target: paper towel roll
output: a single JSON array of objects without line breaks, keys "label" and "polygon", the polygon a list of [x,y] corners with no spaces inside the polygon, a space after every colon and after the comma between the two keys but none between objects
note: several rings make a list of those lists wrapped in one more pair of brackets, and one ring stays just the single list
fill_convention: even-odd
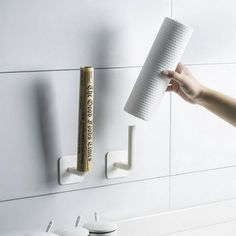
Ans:
[{"label": "paper towel roll", "polygon": [[160,74],[161,71],[167,69],[171,70],[175,70],[182,56],[191,36],[193,29],[190,27],[167,17],[166,17],[163,22],[156,38],[149,53],[136,82],[124,108],[125,111],[135,116],[144,120],[149,120],[157,109],[162,98],[170,81],[162,77]]}]

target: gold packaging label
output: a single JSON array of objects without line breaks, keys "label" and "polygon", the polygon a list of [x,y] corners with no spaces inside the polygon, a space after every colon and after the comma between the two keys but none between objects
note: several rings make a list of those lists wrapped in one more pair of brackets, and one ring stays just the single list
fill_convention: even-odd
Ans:
[{"label": "gold packaging label", "polygon": [[80,91],[79,114],[79,124],[78,147],[78,161],[77,170],[81,172],[89,172],[91,169],[92,152],[93,132],[93,108],[94,86],[94,68],[90,67],[84,67],[80,69]]}]

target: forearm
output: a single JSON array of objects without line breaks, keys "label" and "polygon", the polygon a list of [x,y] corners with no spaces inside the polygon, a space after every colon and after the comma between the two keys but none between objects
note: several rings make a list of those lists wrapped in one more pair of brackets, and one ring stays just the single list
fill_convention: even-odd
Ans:
[{"label": "forearm", "polygon": [[205,87],[204,88],[202,92],[199,96],[197,103],[201,105],[218,116],[222,118],[231,124],[236,127],[236,99],[216,91]]}]

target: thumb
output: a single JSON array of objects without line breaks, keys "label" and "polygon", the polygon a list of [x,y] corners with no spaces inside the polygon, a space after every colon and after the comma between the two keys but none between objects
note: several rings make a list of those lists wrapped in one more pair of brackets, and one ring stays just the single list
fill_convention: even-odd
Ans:
[{"label": "thumb", "polygon": [[168,70],[164,70],[160,73],[163,75],[170,79],[171,79],[179,83],[179,84],[183,84],[183,79],[180,73],[179,73],[175,71]]}]

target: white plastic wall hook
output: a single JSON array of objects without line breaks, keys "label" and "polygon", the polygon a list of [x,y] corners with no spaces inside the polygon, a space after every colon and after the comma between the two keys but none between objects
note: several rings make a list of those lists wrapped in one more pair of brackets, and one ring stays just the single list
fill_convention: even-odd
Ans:
[{"label": "white plastic wall hook", "polygon": [[132,125],[128,127],[128,151],[116,151],[108,152],[106,155],[106,176],[108,179],[119,178],[127,176],[129,174],[133,167],[134,156],[135,148],[135,127],[136,126]]},{"label": "white plastic wall hook", "polygon": [[85,174],[86,173],[77,171],[76,167],[77,165],[77,156],[75,155],[72,155],[68,156],[64,156],[59,159],[59,181],[60,185],[64,185],[78,183],[82,182],[84,179]]}]

